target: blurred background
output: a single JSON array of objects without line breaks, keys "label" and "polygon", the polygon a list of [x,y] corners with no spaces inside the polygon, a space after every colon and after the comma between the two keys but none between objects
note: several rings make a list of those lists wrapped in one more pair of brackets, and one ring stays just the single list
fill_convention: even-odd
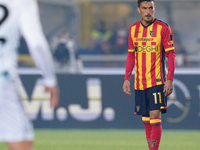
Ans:
[{"label": "blurred background", "polygon": [[[60,106],[55,110],[51,110],[48,102],[49,96],[41,90],[43,88],[41,82],[38,78],[39,74],[32,59],[29,55],[26,44],[22,37],[19,49],[19,70],[22,79],[21,94],[25,108],[33,121],[36,128],[143,128],[142,122],[140,117],[134,115],[134,93],[132,87],[132,95],[128,96],[123,93],[122,88],[124,77],[125,68],[128,43],[128,30],[130,26],[141,18],[137,11],[137,0],[38,0],[40,11],[40,15],[41,21],[45,35],[49,43],[54,60],[55,69],[58,76],[58,81],[61,91]],[[200,0],[158,0],[155,2],[157,9],[155,15],[158,19],[162,20],[171,26],[174,34],[176,57],[176,68],[174,84],[174,91],[169,98],[168,105],[169,112],[163,117],[163,128],[178,129],[200,129],[200,65],[200,32],[199,28],[200,22]],[[46,121],[51,121],[51,124],[47,124]],[[133,86],[133,76],[131,82]]]},{"label": "blurred background", "polygon": [[[39,0],[40,14],[44,32],[51,47],[57,73],[83,73],[89,69],[116,68],[117,70],[124,69],[125,65],[128,44],[127,40],[129,27],[135,22],[140,20],[140,16],[137,11],[137,0],[59,0],[55,1],[51,0]],[[192,0],[188,1],[184,0],[160,0],[156,2],[157,10],[155,14],[156,18],[160,19],[167,23],[171,26],[174,33],[174,37],[176,49],[176,64],[177,68],[187,67],[192,68],[200,67],[200,58],[199,60],[200,53],[199,49],[200,45],[200,36],[199,32],[200,16],[200,2],[197,0]],[[27,50],[24,40],[22,38],[19,50],[20,55],[19,60],[19,67],[34,67],[34,64]]]}]

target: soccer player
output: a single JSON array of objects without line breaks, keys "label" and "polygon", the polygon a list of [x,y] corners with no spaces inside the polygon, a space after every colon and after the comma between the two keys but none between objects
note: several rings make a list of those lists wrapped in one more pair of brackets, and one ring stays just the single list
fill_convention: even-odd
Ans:
[{"label": "soccer player", "polygon": [[[162,133],[161,118],[161,113],[166,113],[167,109],[167,96],[171,94],[173,90],[173,84],[175,65],[175,51],[174,47],[173,34],[171,29],[169,25],[155,18],[154,15],[156,8],[153,0],[138,0],[138,5],[137,10],[141,17],[141,21],[135,23],[130,27],[129,32],[129,44],[126,67],[124,84],[123,85],[123,90],[127,95],[131,95],[130,86],[130,82],[129,82],[132,71],[135,65],[134,90],[135,88],[135,114],[142,115],[142,119],[144,124],[145,130],[148,146],[150,150],[158,150],[161,138]],[[165,66],[165,56],[168,57],[168,75],[166,75]]]},{"label": "soccer player", "polygon": [[51,95],[50,104],[53,108],[58,105],[59,97],[59,90],[57,85],[57,81],[53,65],[52,57],[50,53],[49,47],[42,31],[41,22],[40,24],[37,1],[33,0],[0,0],[0,65],[0,130],[0,142],[6,142],[11,150],[33,150],[33,142],[34,138],[33,129],[32,125],[27,116],[22,106],[21,101],[17,92],[17,87],[16,83],[18,79],[17,68],[17,49],[20,36],[24,37],[27,43],[30,53],[34,59],[36,64],[41,70],[43,74],[44,84],[47,90]]}]

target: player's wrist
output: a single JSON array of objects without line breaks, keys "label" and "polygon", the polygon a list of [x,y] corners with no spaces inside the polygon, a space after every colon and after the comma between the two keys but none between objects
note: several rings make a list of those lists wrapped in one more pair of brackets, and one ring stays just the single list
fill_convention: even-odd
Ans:
[{"label": "player's wrist", "polygon": [[173,82],[173,80],[169,79],[168,78],[167,82]]},{"label": "player's wrist", "polygon": [[43,82],[46,87],[53,87],[57,86],[57,79],[53,77],[51,78],[47,78],[43,79]]},{"label": "player's wrist", "polygon": [[130,82],[130,80],[128,79],[124,79],[124,81],[126,81]]},{"label": "player's wrist", "polygon": [[167,81],[172,81],[172,83],[174,79],[172,78],[167,78]]}]

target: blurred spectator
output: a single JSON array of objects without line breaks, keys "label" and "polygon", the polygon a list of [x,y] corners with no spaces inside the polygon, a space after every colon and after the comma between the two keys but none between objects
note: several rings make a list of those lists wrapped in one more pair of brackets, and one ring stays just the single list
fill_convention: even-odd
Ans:
[{"label": "blurred spectator", "polygon": [[91,39],[89,41],[88,47],[84,48],[82,48],[82,47],[77,50],[77,55],[81,54],[92,55],[99,54],[103,54],[102,50],[101,49],[101,48],[96,46],[96,41]]},{"label": "blurred spectator", "polygon": [[99,49],[101,51],[103,52],[101,53],[108,54],[112,53],[110,51],[110,43],[109,41],[112,35],[113,34],[109,31],[107,31],[105,22],[104,21],[100,21],[97,25],[96,29],[93,30],[91,36],[91,37],[90,41],[89,46],[91,42],[92,43],[94,47],[92,48],[97,49]]},{"label": "blurred spectator", "polygon": [[61,32],[60,39],[58,42],[57,47],[56,47],[54,52],[53,55],[56,61],[60,63],[62,65],[66,64],[69,60],[70,55],[69,52],[67,45],[68,40],[69,36],[70,35],[66,32],[62,33]]},{"label": "blurred spectator", "polygon": [[77,57],[76,52],[75,43],[71,36],[68,32],[64,30],[57,36],[53,37],[52,41],[51,42],[51,47],[53,51],[54,60],[55,60],[54,64],[56,69],[56,72],[69,73],[79,73],[82,68],[82,63]]},{"label": "blurred spectator", "polygon": [[112,35],[112,32],[108,31],[106,28],[105,22],[104,21],[100,21],[97,25],[95,29],[92,31],[90,40],[89,41],[88,48],[84,49],[85,48],[82,48],[78,50],[78,54],[111,54],[110,47],[111,49],[110,44],[110,39]]},{"label": "blurred spectator", "polygon": [[112,45],[112,49],[111,50],[112,54],[123,54],[127,52],[128,46],[128,31],[126,23],[126,19],[124,18],[123,18],[119,20],[114,32],[113,33],[112,37],[111,37],[110,41]]}]

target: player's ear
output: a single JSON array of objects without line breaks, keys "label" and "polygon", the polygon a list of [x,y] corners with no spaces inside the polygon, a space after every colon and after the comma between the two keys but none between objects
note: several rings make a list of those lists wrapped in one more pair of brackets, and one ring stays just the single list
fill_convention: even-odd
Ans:
[{"label": "player's ear", "polygon": [[137,9],[138,13],[140,13],[140,8],[138,6]]},{"label": "player's ear", "polygon": [[156,6],[154,6],[154,12],[156,12]]}]

